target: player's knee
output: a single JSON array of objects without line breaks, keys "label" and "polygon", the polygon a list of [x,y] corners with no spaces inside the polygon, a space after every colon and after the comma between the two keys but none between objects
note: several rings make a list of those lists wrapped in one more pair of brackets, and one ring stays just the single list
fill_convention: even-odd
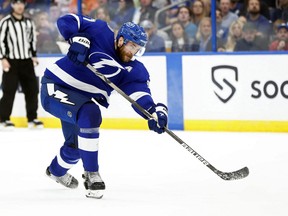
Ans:
[{"label": "player's knee", "polygon": [[99,106],[94,103],[85,103],[80,109],[78,113],[77,122],[78,126],[81,128],[95,128],[100,126],[102,122],[102,118],[101,113]]}]

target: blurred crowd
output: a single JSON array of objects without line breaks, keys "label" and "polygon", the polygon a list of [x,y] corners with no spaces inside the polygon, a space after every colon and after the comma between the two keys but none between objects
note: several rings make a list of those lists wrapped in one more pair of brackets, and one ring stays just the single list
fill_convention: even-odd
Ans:
[{"label": "blurred crowd", "polygon": [[[212,51],[212,43],[216,42],[216,51],[221,52],[252,51],[288,51],[288,0],[216,0],[216,11],[211,11],[211,0],[101,0],[82,0],[82,14],[97,19],[105,20],[115,32],[125,22],[132,21],[142,26],[145,30],[149,38],[146,48],[146,52],[199,52]],[[60,16],[69,12],[78,13],[78,0],[26,0],[26,15],[31,17],[35,21],[37,32],[37,47],[38,53],[61,53],[59,44],[63,41],[56,27],[56,19]],[[0,0],[0,19],[11,11],[10,0]],[[212,36],[212,25],[215,26],[216,38]],[[216,16],[216,22],[210,18]]]}]

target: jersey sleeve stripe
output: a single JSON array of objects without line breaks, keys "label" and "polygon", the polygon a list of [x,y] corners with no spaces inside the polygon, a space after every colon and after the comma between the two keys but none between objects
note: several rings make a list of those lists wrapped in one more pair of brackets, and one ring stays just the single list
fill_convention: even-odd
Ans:
[{"label": "jersey sleeve stripe", "polygon": [[73,16],[77,21],[77,25],[79,31],[80,28],[80,21],[79,16],[78,16],[74,14],[70,13],[69,15]]},{"label": "jersey sleeve stripe", "polygon": [[147,95],[150,96],[152,96],[150,94],[146,92],[142,92],[138,91],[139,92],[135,92],[129,95],[129,97],[130,97],[135,101],[136,101],[141,98]]}]

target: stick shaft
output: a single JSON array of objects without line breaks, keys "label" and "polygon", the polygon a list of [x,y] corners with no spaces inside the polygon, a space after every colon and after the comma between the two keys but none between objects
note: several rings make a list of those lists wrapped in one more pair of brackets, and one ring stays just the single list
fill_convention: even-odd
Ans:
[{"label": "stick shaft", "polygon": [[[127,100],[132,104],[143,114],[149,119],[154,117],[150,114],[150,113],[139,105],[139,104],[126,94],[117,86],[113,83],[107,78],[102,74],[97,71],[93,66],[88,63],[85,63],[88,68],[100,78],[110,86]],[[180,144],[188,151],[192,154],[205,165],[209,165],[210,163],[206,160],[194,150],[187,144],[175,134],[170,130],[166,127],[165,128],[165,132],[168,134],[175,140]]]},{"label": "stick shaft", "polygon": [[[143,114],[149,119],[153,118],[153,116],[146,110],[142,107],[135,101],[125,93],[117,86],[113,83],[101,73],[96,70],[93,66],[86,62],[85,63],[86,67],[88,68],[96,75],[100,78],[111,87],[121,95],[133,105]],[[228,173],[224,173],[218,170],[199,154],[187,144],[180,138],[169,129],[165,126],[165,132],[175,140],[194,156],[203,164],[206,166],[216,174],[220,177],[224,179],[222,174],[224,174],[230,175],[237,172],[239,171]],[[231,180],[229,179],[225,179],[226,180]],[[245,177],[247,176],[242,176]]]}]

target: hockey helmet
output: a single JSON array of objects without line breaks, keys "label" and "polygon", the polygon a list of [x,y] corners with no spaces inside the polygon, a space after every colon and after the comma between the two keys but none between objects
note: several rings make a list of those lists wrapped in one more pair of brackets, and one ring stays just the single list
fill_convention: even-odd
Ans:
[{"label": "hockey helmet", "polygon": [[133,42],[142,47],[141,48],[135,55],[138,56],[140,56],[144,54],[147,41],[147,35],[142,27],[132,22],[125,22],[119,30],[117,36],[116,35],[116,40],[117,40],[122,36],[124,39],[124,44],[125,44],[129,41]]}]

